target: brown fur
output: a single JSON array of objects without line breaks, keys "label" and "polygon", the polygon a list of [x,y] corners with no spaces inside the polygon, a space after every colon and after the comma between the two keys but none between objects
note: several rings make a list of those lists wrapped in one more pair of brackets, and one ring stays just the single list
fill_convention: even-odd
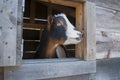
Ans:
[{"label": "brown fur", "polygon": [[[46,42],[47,40],[46,45],[43,46],[45,46],[42,51],[42,53],[39,53],[39,55],[35,57],[40,58],[51,58],[55,56],[55,52],[56,48],[59,44],[63,44],[64,43],[66,39],[61,37],[60,39],[55,39],[49,36],[48,35]],[[67,26],[64,19],[60,17],[59,17],[54,20],[53,19],[53,17],[52,16],[48,16],[48,20],[47,31],[50,31],[51,29],[51,25],[55,27],[57,27],[58,22],[59,23],[66,29],[66,25]],[[51,21],[53,20],[53,22]],[[43,35],[43,37],[44,37],[44,36]],[[38,47],[38,49],[39,49],[39,48]],[[40,57],[38,57],[38,56],[39,56]]]}]

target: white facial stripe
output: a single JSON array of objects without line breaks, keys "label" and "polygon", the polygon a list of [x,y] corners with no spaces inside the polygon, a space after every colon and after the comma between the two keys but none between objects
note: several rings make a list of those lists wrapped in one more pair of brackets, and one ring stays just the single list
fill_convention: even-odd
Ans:
[{"label": "white facial stripe", "polygon": [[56,17],[60,16],[63,17],[65,19],[66,23],[69,27],[67,28],[70,28],[74,29],[74,27],[70,22],[66,16],[66,15],[62,13],[54,16]]}]

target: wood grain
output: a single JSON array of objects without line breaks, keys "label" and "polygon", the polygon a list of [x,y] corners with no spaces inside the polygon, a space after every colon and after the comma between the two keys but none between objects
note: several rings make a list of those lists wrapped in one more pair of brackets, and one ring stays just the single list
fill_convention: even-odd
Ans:
[{"label": "wood grain", "polygon": [[0,49],[0,66],[15,66],[16,64],[16,48],[17,42],[16,44],[17,40],[17,11],[18,5],[17,7],[18,1],[19,0],[14,1],[12,0],[7,2],[3,0],[1,0],[0,9],[1,7],[0,11],[1,9],[2,11],[0,14],[0,34],[1,32],[0,39],[0,46],[1,44]]},{"label": "wood grain", "polygon": [[96,41],[95,37],[96,31],[95,32],[96,28],[96,23],[95,8],[95,4],[90,2],[86,2],[84,6],[84,10],[85,8],[84,13],[84,38],[83,39],[84,43],[83,41],[84,45],[84,49],[83,47],[84,51],[84,59],[87,60],[95,60],[96,58]]},{"label": "wood grain", "polygon": [[79,61],[79,59],[59,59],[61,60],[55,59],[48,60],[44,59],[46,60],[28,60],[24,62],[26,63],[22,63],[24,64],[18,67],[6,67],[5,69],[5,73],[4,71],[5,77],[4,75],[5,80],[29,80],[27,79],[31,80],[42,79],[55,78],[60,77],[71,76],[85,74],[94,73],[96,72],[95,67],[96,69],[96,64],[95,66],[96,62],[94,61]]}]

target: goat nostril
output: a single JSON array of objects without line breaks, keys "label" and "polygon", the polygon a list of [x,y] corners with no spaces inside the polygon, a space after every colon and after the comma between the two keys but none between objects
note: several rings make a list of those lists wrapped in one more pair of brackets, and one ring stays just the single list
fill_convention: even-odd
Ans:
[{"label": "goat nostril", "polygon": [[82,33],[78,33],[79,37],[82,38],[83,37]]},{"label": "goat nostril", "polygon": [[80,40],[80,37],[77,37],[76,40]]}]

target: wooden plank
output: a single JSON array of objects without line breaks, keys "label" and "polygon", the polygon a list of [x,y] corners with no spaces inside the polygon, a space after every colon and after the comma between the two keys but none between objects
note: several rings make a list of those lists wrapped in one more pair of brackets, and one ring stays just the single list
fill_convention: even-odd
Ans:
[{"label": "wooden plank", "polygon": [[96,71],[97,69],[96,78],[98,80],[119,80],[120,78],[119,74],[120,68],[120,58],[115,58],[113,59],[107,59],[99,60],[95,61],[97,62],[97,68]]},{"label": "wooden plank", "polygon": [[97,49],[96,58],[98,59],[111,58],[120,57],[120,49],[119,51],[120,47],[120,32],[108,31],[109,30],[105,31],[99,31],[101,30],[97,31],[96,32],[96,44],[97,42],[96,46],[97,44],[96,51]]},{"label": "wooden plank", "polygon": [[79,3],[66,0],[39,0],[37,1],[49,2],[50,3],[62,5],[72,7],[76,7],[81,4]]},{"label": "wooden plank", "polygon": [[0,34],[1,32],[0,37],[0,46],[1,44],[0,49],[0,66],[15,66],[16,64],[16,47],[17,43],[16,45],[17,39],[17,16],[18,4],[18,0],[9,0],[7,1],[1,0],[0,7],[0,12],[1,10],[0,15]]},{"label": "wooden plank", "polygon": [[84,48],[84,59],[87,60],[95,60],[96,58],[96,38],[95,40],[96,30],[95,32],[96,28],[96,22],[95,17],[96,19],[95,10],[95,4],[90,2],[86,2],[84,5],[84,32],[83,36],[84,34],[83,40],[84,46],[83,50]]},{"label": "wooden plank", "polygon": [[97,6],[106,7],[104,8],[112,9],[118,11],[120,11],[120,1],[118,0],[88,0],[94,2]]},{"label": "wooden plank", "polygon": [[109,32],[116,33],[120,33],[120,31],[119,30],[109,29],[100,28],[96,28],[96,31],[100,32],[99,31]]},{"label": "wooden plank", "polygon": [[[76,7],[76,25],[77,29],[83,33],[84,33],[84,29],[82,28],[84,28],[83,23],[83,7],[84,6],[80,5]],[[83,40],[78,44],[76,45],[75,50],[75,57],[78,58],[84,59],[83,58],[83,49],[84,43],[83,45]]]},{"label": "wooden plank", "polygon": [[120,32],[108,31],[109,30],[105,31],[101,30],[102,31],[98,30],[96,32],[96,42],[99,43],[112,42],[112,41],[115,42],[119,42],[120,40]]},{"label": "wooden plank", "polygon": [[53,6],[53,9],[57,10],[66,14],[70,16],[75,17],[75,9],[72,9],[68,7],[62,6]]},{"label": "wooden plank", "polygon": [[120,58],[120,52],[118,51],[109,51],[111,52],[107,51],[102,51],[104,52],[100,52],[96,53],[96,59],[105,59],[116,58]]},{"label": "wooden plank", "polygon": [[[86,2],[87,0],[70,0],[74,2],[76,1],[76,2]],[[66,0],[67,1],[67,0]],[[69,1],[69,0],[68,1]]]},{"label": "wooden plank", "polygon": [[[119,21],[120,17],[119,18],[120,12],[115,9],[111,10],[113,9],[109,7],[103,8],[102,4],[100,3],[102,7],[98,7],[97,5],[96,12],[97,17],[96,22],[97,26],[95,27],[97,27],[96,36],[97,45],[96,49],[97,47],[96,51],[97,49],[96,58],[98,59],[111,58],[120,57],[120,56],[119,52],[120,53],[119,49],[120,47],[119,45],[120,41],[119,43],[120,38],[119,40],[120,33],[119,28],[120,30],[119,25],[120,25]],[[107,6],[111,3],[109,2],[109,4],[107,3]],[[108,2],[107,0],[106,3],[107,2]],[[113,6],[114,8],[114,5]],[[103,23],[100,23],[101,22]]]},{"label": "wooden plank", "polygon": [[96,58],[98,59],[111,58],[116,58],[120,57],[120,49],[119,51],[120,47],[119,44],[120,46],[120,42],[105,42],[103,43],[98,43],[97,45],[97,49]]},{"label": "wooden plank", "polygon": [[56,58],[58,59],[54,58],[55,59],[51,58],[53,59],[35,59],[23,60],[23,64],[33,64],[40,63],[38,64],[43,63],[52,63],[50,62],[54,63],[65,62],[70,62],[74,61],[72,62],[79,61],[80,61],[80,59],[74,58]]},{"label": "wooden plank", "polygon": [[92,76],[90,75],[92,74],[85,74],[87,75],[82,75],[72,76],[62,77],[49,79],[44,79],[47,80],[90,80]]},{"label": "wooden plank", "polygon": [[62,61],[57,59],[57,62],[56,59],[51,60],[49,59],[47,60],[40,61],[38,60],[34,60],[28,61],[21,66],[17,67],[6,67],[5,69],[4,76],[5,74],[4,79],[7,80],[26,80],[30,79],[28,80],[44,79],[53,78],[60,77],[71,76],[84,74],[95,73],[96,71],[96,62],[94,61],[81,61],[77,60],[77,61],[75,60],[74,62],[74,58],[72,61],[72,59],[68,60],[63,60],[62,58]]},{"label": "wooden plank", "polygon": [[110,30],[119,31],[120,29],[120,12],[113,10],[105,8],[99,7],[97,5],[96,10],[96,23],[97,27],[96,25],[97,29],[103,29]]},{"label": "wooden plank", "polygon": [[[110,3],[112,2],[116,2],[116,0],[114,1],[110,1],[106,0],[105,2],[106,3],[102,4],[104,2],[103,0],[99,1],[101,0],[96,0],[97,2],[95,3],[100,4],[102,5],[98,5],[96,8],[96,18],[97,16],[96,21],[97,29],[96,33],[96,37],[97,41],[96,39],[97,44],[96,51],[97,49],[96,58],[98,59],[111,58],[120,57],[120,49],[119,51],[120,47],[119,45],[120,43],[120,38],[119,40],[120,34],[120,26],[119,28],[120,22],[119,24],[120,16],[119,18],[120,13],[115,7],[114,3]],[[118,4],[116,4],[116,6],[117,8]],[[110,5],[113,5],[113,7],[111,6],[110,8]],[[102,7],[97,7],[100,6]],[[106,4],[106,8],[105,6]]]},{"label": "wooden plank", "polygon": [[[54,9],[52,10],[56,10],[64,13],[70,16],[75,17],[75,9],[74,9],[70,7],[63,6],[54,4],[44,3],[46,2],[41,2],[41,3],[49,8],[51,7]],[[47,9],[49,10],[51,9]]]},{"label": "wooden plank", "polygon": [[23,26],[26,28],[31,28],[35,29],[33,28],[42,29],[46,27],[46,26],[41,24],[37,24],[27,23],[23,23]]},{"label": "wooden plank", "polygon": [[70,17],[75,17],[75,9],[73,9],[65,7],[61,7],[61,8],[58,6],[54,7],[53,8],[55,9],[66,14],[67,15],[72,16]]},{"label": "wooden plank", "polygon": [[23,27],[22,29],[23,25],[23,9],[22,4],[23,6],[23,1],[22,0],[18,0],[18,4],[17,7],[18,5],[17,10],[17,42],[16,40],[17,44],[16,50],[17,48],[16,52],[17,50],[16,55],[16,63],[17,65],[21,65],[22,61],[23,49],[23,44],[22,40],[23,36],[22,38]]}]

